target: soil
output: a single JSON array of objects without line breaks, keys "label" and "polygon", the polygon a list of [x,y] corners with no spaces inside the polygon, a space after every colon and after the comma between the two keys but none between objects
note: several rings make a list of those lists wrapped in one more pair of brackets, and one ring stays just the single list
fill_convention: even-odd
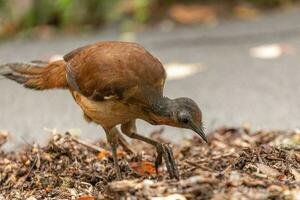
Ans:
[{"label": "soil", "polygon": [[[132,141],[132,146],[138,153],[130,156],[120,149],[118,153],[122,174],[124,180],[118,182],[113,168],[113,163],[108,144],[104,141],[99,141],[93,145],[74,137],[68,133],[64,134],[54,133],[48,144],[43,147],[36,145],[29,145],[16,152],[5,152],[0,149],[0,199],[73,199],[82,200],[105,199],[154,199],[158,200],[175,199],[216,199],[299,199],[300,193],[300,131],[262,131],[252,132],[248,127],[239,127],[235,128],[221,128],[211,132],[208,137],[209,144],[205,144],[199,137],[184,140],[178,145],[171,144],[180,174],[180,180],[170,180],[164,165],[160,167],[157,175],[153,164],[156,153],[154,148],[140,141]],[[150,135],[157,140],[165,143],[169,143],[160,132],[156,131]],[[0,133],[0,147],[7,141],[7,134]]]}]

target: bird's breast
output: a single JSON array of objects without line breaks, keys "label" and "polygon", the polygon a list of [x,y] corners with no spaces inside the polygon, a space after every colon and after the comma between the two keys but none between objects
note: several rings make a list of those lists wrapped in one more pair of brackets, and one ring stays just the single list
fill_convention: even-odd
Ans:
[{"label": "bird's breast", "polygon": [[72,93],[76,102],[80,106],[84,113],[86,115],[94,122],[101,125],[102,127],[106,128],[110,128],[115,126],[119,124],[125,123],[133,119],[139,118],[139,114],[138,109],[135,105],[128,104],[119,100],[111,98],[106,100],[100,101],[93,101],[80,94],[79,93],[74,91]]}]

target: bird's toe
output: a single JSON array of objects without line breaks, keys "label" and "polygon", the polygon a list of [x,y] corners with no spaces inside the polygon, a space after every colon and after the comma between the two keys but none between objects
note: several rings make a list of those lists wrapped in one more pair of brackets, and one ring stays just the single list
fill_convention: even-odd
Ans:
[{"label": "bird's toe", "polygon": [[158,167],[162,164],[162,160],[163,158],[166,164],[167,170],[169,174],[171,179],[174,178],[179,179],[179,173],[175,161],[171,147],[167,144],[162,144],[157,147],[157,157],[155,161],[155,164],[156,172],[158,172]]}]

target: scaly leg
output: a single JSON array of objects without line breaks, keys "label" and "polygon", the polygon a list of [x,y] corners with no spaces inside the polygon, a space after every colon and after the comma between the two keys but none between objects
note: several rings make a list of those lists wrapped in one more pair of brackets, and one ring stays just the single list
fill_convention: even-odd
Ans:
[{"label": "scaly leg", "polygon": [[143,141],[156,147],[157,151],[157,157],[155,161],[155,167],[157,172],[158,168],[162,163],[162,159],[164,159],[169,174],[171,179],[174,178],[179,179],[179,174],[173,155],[171,148],[166,144],[162,144],[156,141],[141,135],[137,134],[136,131],[135,120],[134,120],[122,125],[121,126],[121,131],[129,137]]}]

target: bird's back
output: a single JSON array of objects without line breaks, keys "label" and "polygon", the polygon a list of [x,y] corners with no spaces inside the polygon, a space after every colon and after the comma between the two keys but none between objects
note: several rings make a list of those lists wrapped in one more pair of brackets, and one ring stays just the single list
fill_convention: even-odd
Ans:
[{"label": "bird's back", "polygon": [[143,100],[147,95],[162,95],[162,92],[166,75],[165,71],[160,61],[138,44],[126,42],[100,42],[95,44],[82,47],[71,52],[64,57],[64,58],[67,63],[67,73],[68,81],[72,88],[76,90],[86,97],[96,101],[100,101],[112,98],[119,99],[130,99],[135,98]]}]

